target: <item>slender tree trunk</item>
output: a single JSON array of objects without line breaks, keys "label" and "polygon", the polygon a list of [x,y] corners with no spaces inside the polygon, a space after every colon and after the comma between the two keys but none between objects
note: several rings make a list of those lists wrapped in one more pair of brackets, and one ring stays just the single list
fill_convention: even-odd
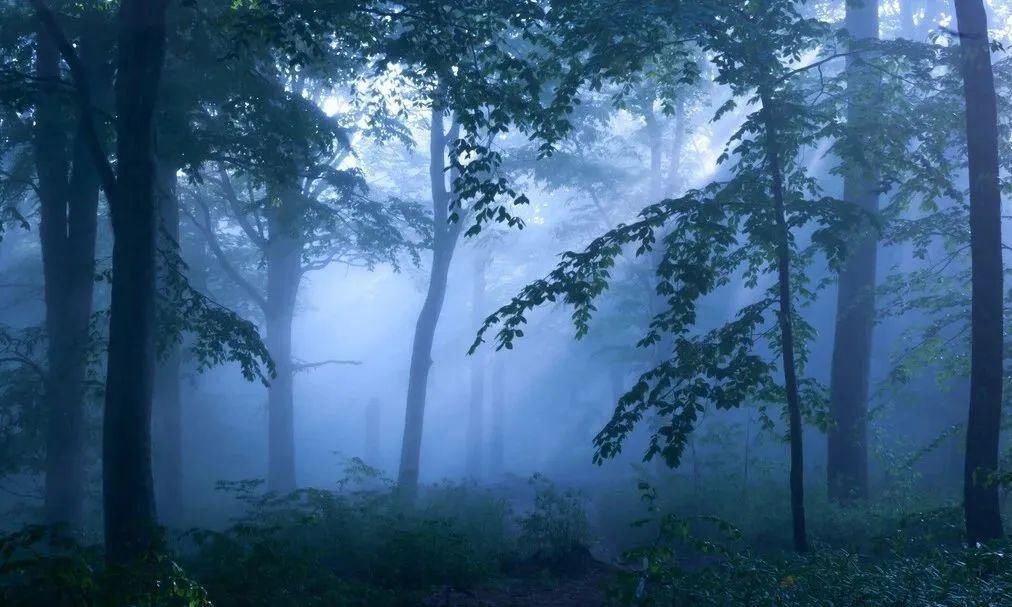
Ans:
[{"label": "slender tree trunk", "polygon": [[112,288],[103,441],[103,477],[106,557],[112,564],[124,564],[158,548],[151,462],[151,405],[155,360],[154,343],[156,218],[154,115],[164,57],[165,29],[165,3],[159,0],[122,0],[119,12],[119,39],[116,89],[117,121],[117,177],[113,193],[109,192],[114,240]]},{"label": "slender tree trunk", "polygon": [[489,447],[489,475],[493,478],[500,477],[505,471],[505,377],[505,366],[500,357],[496,357],[491,369],[491,417]]},{"label": "slender tree trunk", "polygon": [[[830,413],[833,423],[828,432],[827,473],[829,496],[834,501],[842,502],[868,497],[867,446],[867,424],[869,381],[875,311],[875,292],[878,243],[872,234],[866,234],[855,242],[840,273],[830,383]],[[871,112],[875,111],[880,80],[878,73],[865,62],[866,58],[848,58],[847,73],[849,94],[848,121],[853,145],[865,149],[872,136],[867,127]],[[879,177],[873,160],[844,159],[844,200],[865,212],[877,214]],[[879,0],[857,0],[862,4],[847,3],[846,26],[857,47],[879,37]]]},{"label": "slender tree trunk", "polygon": [[[487,357],[481,349],[471,356],[471,371],[470,401],[467,434],[467,453],[466,476],[471,479],[480,478],[483,468],[482,458],[484,446],[484,410],[485,374]],[[474,269],[472,299],[472,322],[475,331],[480,327],[483,317],[485,306],[486,273],[488,261],[486,253],[479,252]]]},{"label": "slender tree trunk", "polygon": [[[181,354],[179,344],[173,344],[158,363],[155,378],[153,437],[154,435],[155,489],[158,509],[163,523],[174,524],[181,522],[183,511],[182,480],[183,473],[182,458],[182,407],[180,390]],[[177,168],[162,161],[158,166],[158,197],[160,224],[159,245],[167,254],[179,255],[179,230],[180,214],[177,187]]]},{"label": "slender tree trunk", "polygon": [[279,493],[290,493],[296,489],[294,423],[294,370],[292,356],[292,329],[296,299],[301,276],[301,244],[296,237],[293,217],[296,203],[291,192],[284,192],[281,209],[269,217],[270,238],[265,251],[267,270],[266,344],[276,367],[276,375],[268,390],[268,488]]},{"label": "slender tree trunk", "polygon": [[772,96],[767,92],[761,92],[762,110],[764,115],[766,159],[770,174],[776,226],[778,234],[776,249],[778,276],[779,308],[778,312],[782,346],[782,355],[789,422],[790,452],[790,494],[794,548],[798,552],[806,552],[808,547],[806,527],[804,499],[803,427],[794,348],[792,295],[790,267],[790,234],[786,219],[784,183],[775,114],[772,108]]},{"label": "slender tree trunk", "polygon": [[451,198],[446,186],[445,176],[447,136],[444,132],[443,109],[436,105],[432,111],[430,134],[430,179],[432,190],[434,229],[433,259],[426,297],[416,323],[409,372],[405,423],[398,479],[398,483],[409,498],[417,489],[419,477],[421,447],[428,378],[432,362],[431,355],[435,332],[444,301],[449,270],[460,229],[460,221],[450,225],[448,221]]},{"label": "slender tree trunk", "polygon": [[964,502],[967,538],[971,544],[1001,537],[1003,533],[997,486],[987,477],[997,472],[998,464],[1003,381],[1003,275],[997,115],[996,99],[985,8],[983,0],[956,0],[955,7],[960,39],[960,51],[966,109],[970,196],[970,240],[972,285],[970,406],[967,427],[964,481]]},{"label": "slender tree trunk", "polygon": [[380,441],[381,423],[381,411],[379,399],[371,399],[366,409],[366,418],[365,445],[364,454],[366,463],[374,467],[378,468],[380,464],[380,459],[381,445]]}]

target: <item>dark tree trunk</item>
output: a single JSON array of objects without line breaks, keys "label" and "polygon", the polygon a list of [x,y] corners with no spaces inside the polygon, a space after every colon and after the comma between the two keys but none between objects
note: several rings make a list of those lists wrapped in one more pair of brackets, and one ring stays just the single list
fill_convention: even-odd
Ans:
[{"label": "dark tree trunk", "polygon": [[[471,356],[471,368],[470,401],[467,434],[467,453],[466,474],[467,478],[476,479],[480,477],[483,469],[482,457],[484,448],[484,408],[485,376],[487,357],[482,349]],[[484,318],[487,260],[487,254],[479,252],[474,269],[472,299],[472,323],[476,332]]]},{"label": "dark tree trunk", "polygon": [[165,3],[159,0],[124,0],[120,3],[118,61],[116,86],[117,128],[117,179],[109,195],[114,239],[112,288],[103,439],[103,476],[106,554],[112,564],[126,563],[158,548],[151,462],[151,405],[155,360],[154,341],[156,225],[156,184],[154,118],[164,54],[165,35]]},{"label": "dark tree trunk", "polygon": [[777,124],[771,95],[764,91],[761,95],[764,116],[766,159],[770,173],[777,237],[776,250],[778,278],[779,309],[778,313],[781,338],[782,360],[788,409],[790,448],[790,494],[794,548],[798,552],[806,552],[808,547],[805,516],[804,489],[803,433],[800,398],[794,349],[792,292],[790,269],[791,256],[790,247],[790,234],[786,219],[784,183],[777,131]]},{"label": "dark tree trunk", "polygon": [[292,329],[296,299],[302,273],[301,260],[302,245],[296,232],[295,219],[299,203],[296,192],[286,190],[282,194],[282,204],[277,211],[268,215],[270,238],[266,245],[265,254],[267,270],[266,325],[266,344],[276,367],[276,375],[270,385],[268,395],[268,488],[279,493],[290,493],[296,489],[294,424],[294,369],[292,357]]},{"label": "dark tree trunk", "polygon": [[982,0],[956,0],[955,5],[960,41],[960,53],[966,105],[966,122],[970,195],[970,245],[972,270],[971,355],[970,403],[967,427],[964,481],[964,502],[967,538],[971,544],[1001,537],[1003,533],[997,485],[988,478],[998,467],[1003,380],[1003,276],[997,116],[996,99],[985,8]]},{"label": "dark tree trunk", "polygon": [[[182,407],[180,390],[181,354],[179,345],[174,343],[163,354],[156,371],[153,409],[154,419],[153,423],[156,501],[163,524],[177,524],[181,521],[183,512],[182,479],[183,475],[182,456]],[[160,224],[159,245],[168,255],[179,255],[179,230],[180,212],[177,191],[177,168],[161,161],[158,166],[158,197]]]},{"label": "dark tree trunk", "polygon": [[490,410],[491,416],[489,446],[489,475],[493,478],[499,477],[505,473],[505,387],[505,364],[498,356],[492,366],[491,375],[491,397]]},{"label": "dark tree trunk", "polygon": [[[94,278],[94,261],[99,183],[96,169],[79,123],[71,148],[72,166],[67,155],[67,123],[58,95],[60,58],[55,39],[45,31],[40,31],[37,40],[37,75],[44,89],[36,113],[35,151],[40,195],[40,235],[45,286],[46,324],[48,338],[47,369],[44,400],[47,414],[46,443],[45,519],[49,523],[78,528],[82,522],[86,477],[84,450],[84,425],[85,387]],[[81,41],[82,60],[92,81],[102,90],[110,86],[103,53],[93,39],[87,38]]]},{"label": "dark tree trunk", "polygon": [[[867,448],[867,428],[868,396],[875,308],[877,241],[871,234],[865,234],[855,242],[840,272],[830,384],[830,413],[833,423],[828,432],[827,475],[829,496],[833,501],[842,502],[868,497]],[[848,122],[854,147],[872,143],[867,123],[876,105],[876,94],[880,81],[878,73],[861,58],[850,57],[848,61],[847,76],[849,93]],[[852,157],[844,160],[844,200],[866,212],[877,214],[879,178],[872,159],[860,160]],[[878,0],[861,0],[861,4],[847,3],[846,26],[857,46],[879,37]]]},{"label": "dark tree trunk", "polygon": [[432,191],[434,230],[433,259],[426,297],[416,323],[409,372],[405,423],[398,479],[399,486],[410,496],[417,490],[420,466],[420,459],[427,386],[432,361],[431,354],[435,332],[444,301],[450,265],[462,222],[449,223],[449,207],[452,197],[447,189],[445,176],[447,137],[443,130],[444,124],[442,108],[435,106],[432,112],[430,132],[430,165],[429,172]]}]

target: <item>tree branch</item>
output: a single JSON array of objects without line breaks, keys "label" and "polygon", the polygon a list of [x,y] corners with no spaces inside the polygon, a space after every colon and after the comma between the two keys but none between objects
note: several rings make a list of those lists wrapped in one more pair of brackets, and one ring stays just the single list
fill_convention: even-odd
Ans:
[{"label": "tree branch", "polygon": [[362,365],[363,361],[347,360],[341,360],[330,359],[311,363],[302,361],[293,362],[293,371],[297,372],[309,370],[328,365]]},{"label": "tree branch", "polygon": [[267,308],[267,301],[257,288],[245,278],[241,274],[228,258],[221,246],[216,234],[212,226],[209,208],[203,200],[197,195],[190,196],[199,208],[203,217],[203,222],[199,221],[187,208],[185,212],[197,229],[203,234],[204,238],[225,274],[241,289],[242,289],[253,302],[265,312]]},{"label": "tree branch", "polygon": [[242,209],[238,196],[224,167],[219,162],[218,169],[218,182],[224,195],[235,218],[237,223],[253,244],[262,250],[267,245],[267,239],[255,229]]}]

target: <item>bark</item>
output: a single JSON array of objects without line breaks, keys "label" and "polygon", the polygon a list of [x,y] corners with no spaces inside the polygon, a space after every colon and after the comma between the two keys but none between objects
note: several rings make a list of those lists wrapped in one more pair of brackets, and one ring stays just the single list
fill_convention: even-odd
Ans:
[{"label": "bark", "polygon": [[1003,275],[996,96],[992,68],[985,7],[982,0],[956,0],[955,6],[960,42],[961,67],[964,85],[970,197],[971,307],[971,369],[969,414],[967,426],[964,478],[964,503],[967,538],[971,544],[1002,537],[1003,533],[997,485],[988,479],[998,468],[1002,396],[1003,354]]},{"label": "bark", "polygon": [[[468,425],[467,430],[467,444],[466,477],[473,479],[479,478],[483,469],[484,429],[484,411],[485,373],[487,357],[482,349],[471,356],[471,364],[470,368],[471,378]],[[486,282],[486,273],[488,261],[486,253],[481,252],[475,263],[473,279],[472,304],[472,322],[475,332],[479,328],[483,319]]]},{"label": "bark", "polygon": [[292,357],[292,328],[296,299],[302,273],[301,260],[302,244],[297,234],[296,219],[299,205],[298,193],[283,188],[281,195],[282,204],[267,216],[270,237],[265,248],[267,272],[266,306],[266,344],[276,367],[276,375],[270,385],[268,395],[268,489],[280,493],[290,493],[296,489],[294,423],[294,367]]},{"label": "bark", "polygon": [[491,375],[491,397],[490,410],[491,416],[489,446],[489,475],[494,478],[502,476],[505,471],[505,377],[505,364],[498,356],[492,366]]},{"label": "bark", "polygon": [[[835,330],[830,379],[830,413],[833,423],[828,433],[827,478],[830,499],[839,502],[866,498],[868,494],[867,449],[867,422],[869,383],[875,310],[875,291],[878,242],[872,235],[866,234],[856,240],[839,275]],[[878,74],[860,55],[848,58],[847,75],[849,94],[848,123],[854,145],[872,144],[867,121],[875,109],[880,79]],[[844,159],[844,201],[868,213],[877,213],[879,205],[879,176],[873,160],[852,158]],[[861,4],[847,3],[846,26],[857,46],[879,37],[878,0],[859,0]]]},{"label": "bark", "polygon": [[[158,363],[155,378],[155,391],[153,404],[154,418],[153,422],[156,501],[162,522],[166,524],[177,524],[182,520],[183,510],[182,479],[183,475],[182,456],[182,407],[180,390],[181,364],[180,345],[173,343]],[[158,198],[160,223],[159,246],[170,254],[179,254],[179,231],[180,213],[177,189],[177,168],[162,161],[158,166]]]},{"label": "bark", "polygon": [[803,432],[801,414],[801,407],[794,349],[792,291],[790,269],[791,258],[789,229],[786,219],[784,180],[772,95],[765,91],[761,93],[765,132],[766,162],[770,175],[776,227],[778,235],[776,247],[779,307],[778,315],[781,338],[782,359],[789,421],[790,455],[790,495],[794,549],[798,552],[806,552],[808,547],[805,516],[804,489]]},{"label": "bark", "polygon": [[[156,185],[154,120],[165,47],[165,3],[159,0],[122,0],[119,11],[117,77],[115,89],[117,113],[117,174],[114,187],[106,193],[110,200],[114,238],[110,322],[103,435],[103,482],[106,556],[112,564],[125,564],[158,548],[151,462],[151,403],[155,363],[154,338],[156,226]],[[106,158],[95,158],[101,165]]]},{"label": "bark", "polygon": [[[67,125],[56,89],[59,79],[59,51],[52,35],[43,29],[38,35],[36,74],[44,91],[37,108],[34,144],[40,196],[40,235],[45,286],[44,293],[48,342],[44,405],[47,413],[46,440],[45,521],[78,529],[82,521],[86,479],[84,444],[84,426],[90,317],[92,309],[99,182],[95,166],[79,119],[68,156]],[[104,49],[89,35],[80,44],[83,64],[100,90],[108,89],[110,83]]]},{"label": "bark", "polygon": [[406,404],[405,424],[398,478],[399,485],[409,497],[417,490],[419,475],[424,416],[428,378],[432,363],[431,354],[435,332],[444,302],[450,265],[459,235],[461,221],[449,224],[449,209],[451,197],[446,185],[445,171],[448,136],[444,133],[443,109],[437,105],[433,107],[430,131],[430,162],[429,173],[432,190],[434,229],[433,259],[427,293],[416,324],[412,348]]}]

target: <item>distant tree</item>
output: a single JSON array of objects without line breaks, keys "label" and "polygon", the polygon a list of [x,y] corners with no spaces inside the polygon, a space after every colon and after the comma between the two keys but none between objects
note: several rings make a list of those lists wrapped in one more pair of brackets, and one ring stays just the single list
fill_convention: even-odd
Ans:
[{"label": "distant tree", "polygon": [[[465,473],[467,477],[474,479],[481,478],[484,468],[485,434],[486,420],[485,385],[487,358],[479,354],[472,358],[470,366],[470,388],[467,431]],[[486,311],[487,270],[491,260],[488,250],[478,250],[473,265],[471,308],[471,319],[474,330],[480,327]]]}]

